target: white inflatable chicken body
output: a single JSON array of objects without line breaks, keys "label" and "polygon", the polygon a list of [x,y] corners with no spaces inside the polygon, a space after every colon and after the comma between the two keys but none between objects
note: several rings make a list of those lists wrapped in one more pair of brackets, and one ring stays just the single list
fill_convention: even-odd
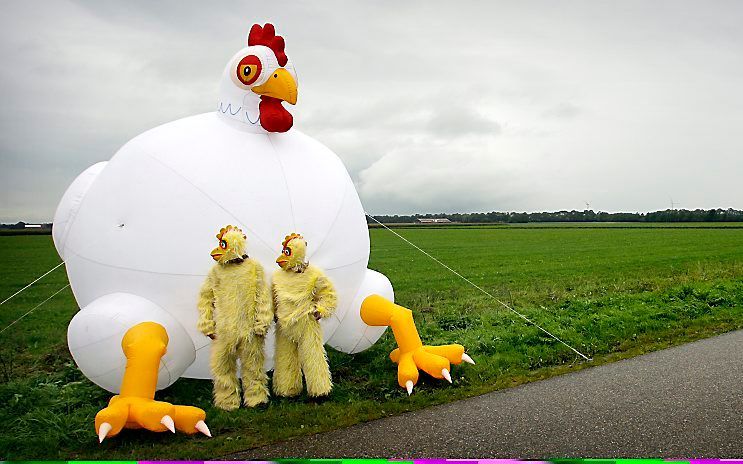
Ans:
[{"label": "white inflatable chicken body", "polygon": [[[120,341],[129,327],[146,320],[164,325],[170,338],[166,355],[162,358],[157,386],[160,390],[182,377],[209,378],[209,339],[196,331],[198,290],[213,262],[208,252],[214,247],[214,233],[226,224],[237,224],[248,236],[248,255],[260,261],[269,274],[277,267],[274,261],[281,248],[281,241],[289,232],[300,231],[308,241],[308,259],[326,272],[338,289],[339,305],[336,314],[322,323],[327,344],[347,354],[364,350],[379,338],[386,328],[366,326],[358,313],[364,297],[376,293],[392,298],[392,286],[384,276],[366,268],[369,255],[369,238],[365,215],[351,179],[338,157],[321,143],[291,128],[291,116],[281,105],[281,100],[294,104],[297,96],[296,75],[284,52],[283,38],[274,35],[273,26],[255,26],[249,37],[249,46],[236,53],[226,66],[221,83],[218,110],[168,123],[139,135],[122,147],[110,161],[96,164],[81,174],[68,189],[55,213],[53,238],[60,256],[64,259],[73,291],[81,310],[69,324],[68,345],[78,366],[89,379],[111,392],[118,392],[126,363]],[[273,336],[268,335],[266,369],[272,368]]]},{"label": "white inflatable chicken body", "polygon": [[[218,111],[171,122],[137,136],[121,148],[109,162],[98,163],[81,174],[65,192],[54,218],[53,239],[60,256],[64,259],[71,286],[81,310],[73,317],[68,330],[68,346],[79,368],[92,381],[117,395],[96,417],[96,430],[101,441],[128,427],[209,434],[204,411],[188,406],[176,406],[154,400],[155,391],[169,386],[180,377],[209,378],[209,339],[197,331],[197,293],[213,262],[210,255],[217,229],[231,223],[247,233],[247,252],[271,273],[283,238],[290,232],[301,232],[308,243],[307,258],[324,271],[336,287],[338,302],[336,313],[322,322],[325,343],[345,353],[355,353],[370,347],[390,325],[399,347],[389,355],[398,365],[398,384],[411,393],[420,369],[437,378],[450,380],[450,363],[472,362],[460,345],[423,346],[415,328],[411,311],[394,304],[392,286],[386,277],[367,268],[370,248],[365,214],[350,177],[338,157],[323,145],[292,128],[292,117],[281,104],[297,102],[297,81],[293,66],[284,53],[284,41],[270,24],[252,26],[247,46],[234,55],[223,72]],[[266,339],[266,370],[273,368],[273,333]]]}]

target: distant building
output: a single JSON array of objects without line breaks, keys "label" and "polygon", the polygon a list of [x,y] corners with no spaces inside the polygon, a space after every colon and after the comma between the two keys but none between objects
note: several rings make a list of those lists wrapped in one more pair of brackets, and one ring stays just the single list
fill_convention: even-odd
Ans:
[{"label": "distant building", "polygon": [[451,221],[447,218],[417,218],[417,222],[424,224],[436,224],[447,223],[451,223]]}]

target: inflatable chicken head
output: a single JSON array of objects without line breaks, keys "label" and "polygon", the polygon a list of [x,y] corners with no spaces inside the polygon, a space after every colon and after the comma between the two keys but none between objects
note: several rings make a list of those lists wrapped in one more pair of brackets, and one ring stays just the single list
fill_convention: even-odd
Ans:
[{"label": "inflatable chicken head", "polygon": [[293,126],[293,116],[283,107],[282,101],[293,105],[297,102],[297,79],[295,71],[284,50],[285,46],[284,38],[276,35],[273,24],[255,25],[251,28],[248,38],[248,45],[233,56],[225,68],[220,86],[220,94],[219,111],[228,116],[241,122],[245,122],[269,132],[286,132]]}]

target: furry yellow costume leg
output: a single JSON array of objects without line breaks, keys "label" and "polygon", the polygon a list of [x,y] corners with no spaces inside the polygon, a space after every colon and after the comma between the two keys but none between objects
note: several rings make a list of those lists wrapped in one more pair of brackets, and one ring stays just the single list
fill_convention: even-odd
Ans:
[{"label": "furry yellow costume leg", "polygon": [[217,337],[212,344],[211,359],[211,368],[214,386],[214,403],[217,407],[228,411],[236,409],[240,406],[240,389],[237,374],[237,352],[234,343],[227,341],[221,337]]},{"label": "furry yellow costume leg", "polygon": [[316,397],[328,395],[331,391],[332,387],[332,381],[327,356],[324,347],[322,330],[318,322],[314,320],[309,320],[306,328],[303,332],[298,341],[298,347],[299,359],[306,382],[308,395],[311,397]]},{"label": "furry yellow costume leg", "polygon": [[295,396],[302,392],[302,373],[306,382],[308,395],[312,397],[326,396],[332,391],[332,381],[326,353],[323,344],[323,334],[319,322],[309,315],[286,327],[279,322],[277,329],[277,335],[274,374],[274,392],[280,396]]},{"label": "furry yellow costume leg", "polygon": [[292,397],[300,394],[303,387],[301,367],[299,359],[298,349],[298,345],[289,339],[277,325],[275,348],[275,363],[273,377],[273,390],[276,395],[286,397]]},{"label": "furry yellow costume leg", "polygon": [[244,406],[253,407],[262,403],[267,403],[269,398],[269,394],[267,386],[268,378],[264,368],[264,341],[263,337],[254,336],[247,340],[242,342],[239,347],[244,401]]},{"label": "furry yellow costume leg", "polygon": [[251,337],[250,339],[239,342],[225,341],[221,338],[217,338],[213,344],[211,356],[211,367],[214,380],[214,405],[227,411],[237,409],[240,405],[240,387],[237,374],[237,361],[240,360],[244,402],[245,406],[252,407],[268,401],[267,376],[263,368],[264,362],[263,337]]}]

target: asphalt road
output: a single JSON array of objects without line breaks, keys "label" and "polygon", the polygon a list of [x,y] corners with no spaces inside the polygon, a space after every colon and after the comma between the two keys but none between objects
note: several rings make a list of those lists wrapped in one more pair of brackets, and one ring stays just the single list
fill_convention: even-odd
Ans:
[{"label": "asphalt road", "polygon": [[470,458],[503,457],[529,459],[567,457],[590,457],[743,458],[743,331],[737,331],[712,338],[502,391],[321,434],[290,440],[230,456],[226,459],[291,458],[299,457]]}]

